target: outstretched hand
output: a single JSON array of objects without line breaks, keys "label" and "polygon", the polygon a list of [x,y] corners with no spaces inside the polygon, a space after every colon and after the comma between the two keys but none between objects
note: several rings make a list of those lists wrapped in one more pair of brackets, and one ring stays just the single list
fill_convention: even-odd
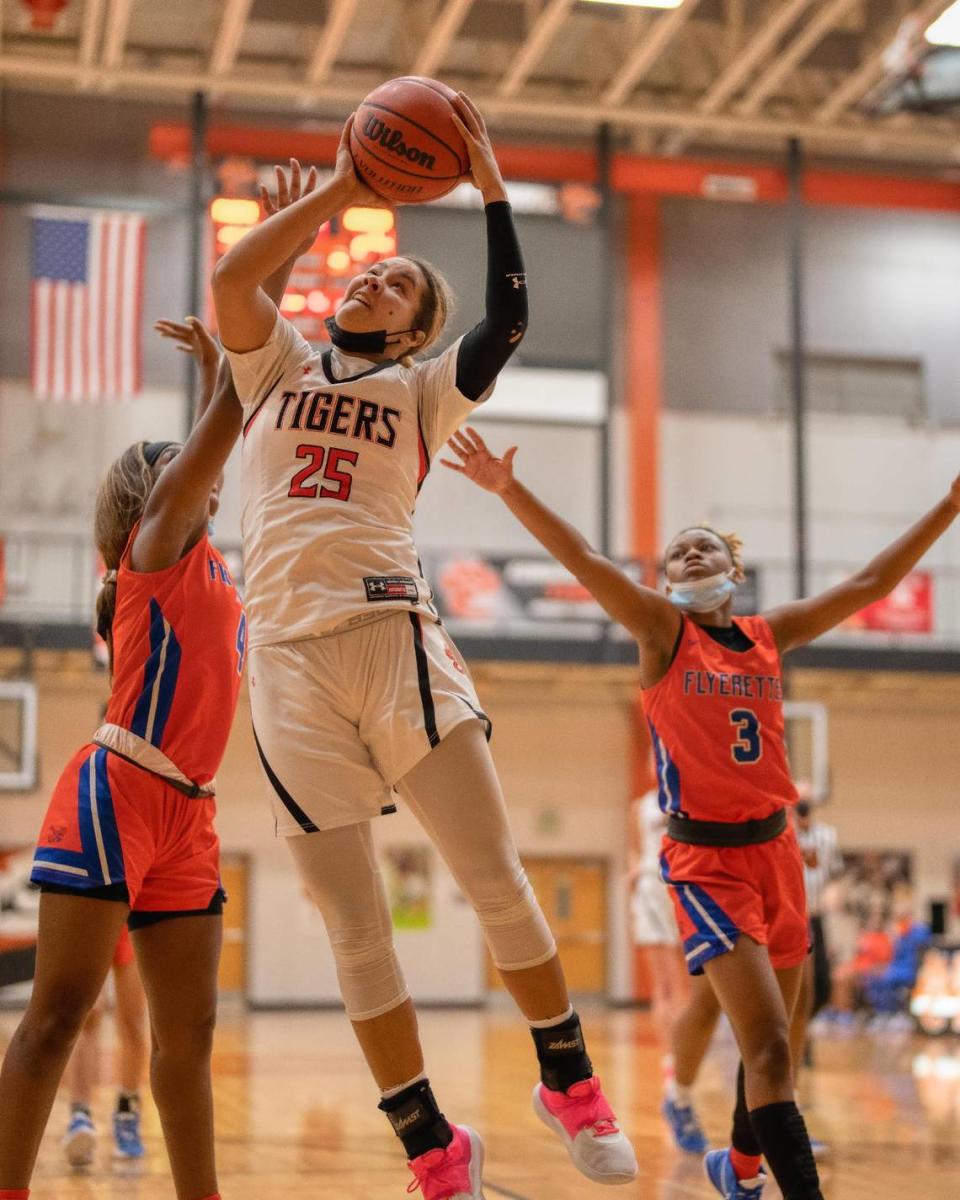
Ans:
[{"label": "outstretched hand", "polygon": [[[289,161],[289,179],[286,169],[279,165],[275,165],[276,191],[273,195],[266,186],[261,185],[260,192],[261,204],[266,217],[272,216],[296,202],[316,189],[318,181],[317,167],[310,167],[305,176],[300,162],[292,157]],[[310,249],[317,237],[318,230],[314,229],[297,248],[293,257],[298,258]]]},{"label": "outstretched hand", "polygon": [[154,329],[163,338],[174,341],[178,351],[192,355],[200,368],[215,373],[219,366],[221,352],[217,342],[204,324],[196,316],[187,316],[182,323],[166,319],[154,322]]},{"label": "outstretched hand", "polygon": [[471,427],[466,427],[449,438],[447,445],[460,459],[459,463],[441,459],[442,465],[464,475],[483,489],[500,495],[514,482],[513,463],[518,447],[514,446],[505,451],[501,459],[492,455],[481,436]]}]

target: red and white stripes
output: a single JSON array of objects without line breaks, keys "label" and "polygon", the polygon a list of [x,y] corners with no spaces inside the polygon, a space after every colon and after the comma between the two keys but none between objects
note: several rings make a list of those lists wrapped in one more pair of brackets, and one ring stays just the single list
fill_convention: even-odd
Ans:
[{"label": "red and white stripes", "polygon": [[32,372],[34,391],[38,398],[71,403],[120,401],[139,393],[142,383],[140,340],[144,262],[145,220],[138,214],[69,211],[55,213],[56,219],[86,221],[88,228],[86,282],[40,278],[33,279]]}]

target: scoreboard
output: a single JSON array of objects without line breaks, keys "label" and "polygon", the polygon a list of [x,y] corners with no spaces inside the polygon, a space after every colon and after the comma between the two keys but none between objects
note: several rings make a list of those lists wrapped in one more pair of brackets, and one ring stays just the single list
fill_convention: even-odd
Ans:
[{"label": "scoreboard", "polygon": [[[336,311],[349,280],[373,263],[397,254],[397,240],[394,214],[386,209],[353,207],[321,226],[311,249],[298,260],[280,306],[281,311],[307,340],[314,343],[327,340],[323,322]],[[214,264],[254,226],[263,219],[259,202],[249,198],[217,196],[210,205]]]}]

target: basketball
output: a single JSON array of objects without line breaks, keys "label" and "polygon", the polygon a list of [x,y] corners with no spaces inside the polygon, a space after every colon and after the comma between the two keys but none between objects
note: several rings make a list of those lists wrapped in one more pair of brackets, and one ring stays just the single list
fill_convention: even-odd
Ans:
[{"label": "basketball", "polygon": [[421,203],[441,197],[451,191],[470,169],[466,146],[453,120],[456,93],[442,82],[422,77],[399,77],[382,84],[365,98],[356,112],[350,137],[350,148],[359,176],[379,195],[389,200],[407,203]]}]

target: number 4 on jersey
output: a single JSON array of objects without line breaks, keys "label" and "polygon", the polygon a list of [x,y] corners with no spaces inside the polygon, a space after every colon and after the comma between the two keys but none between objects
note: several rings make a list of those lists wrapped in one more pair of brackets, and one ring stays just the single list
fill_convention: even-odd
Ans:
[{"label": "number 4 on jersey", "polygon": [[731,711],[729,718],[730,722],[737,730],[737,738],[731,747],[731,753],[734,761],[740,764],[749,764],[758,762],[762,755],[762,744],[760,723],[755,713],[745,707]]}]

